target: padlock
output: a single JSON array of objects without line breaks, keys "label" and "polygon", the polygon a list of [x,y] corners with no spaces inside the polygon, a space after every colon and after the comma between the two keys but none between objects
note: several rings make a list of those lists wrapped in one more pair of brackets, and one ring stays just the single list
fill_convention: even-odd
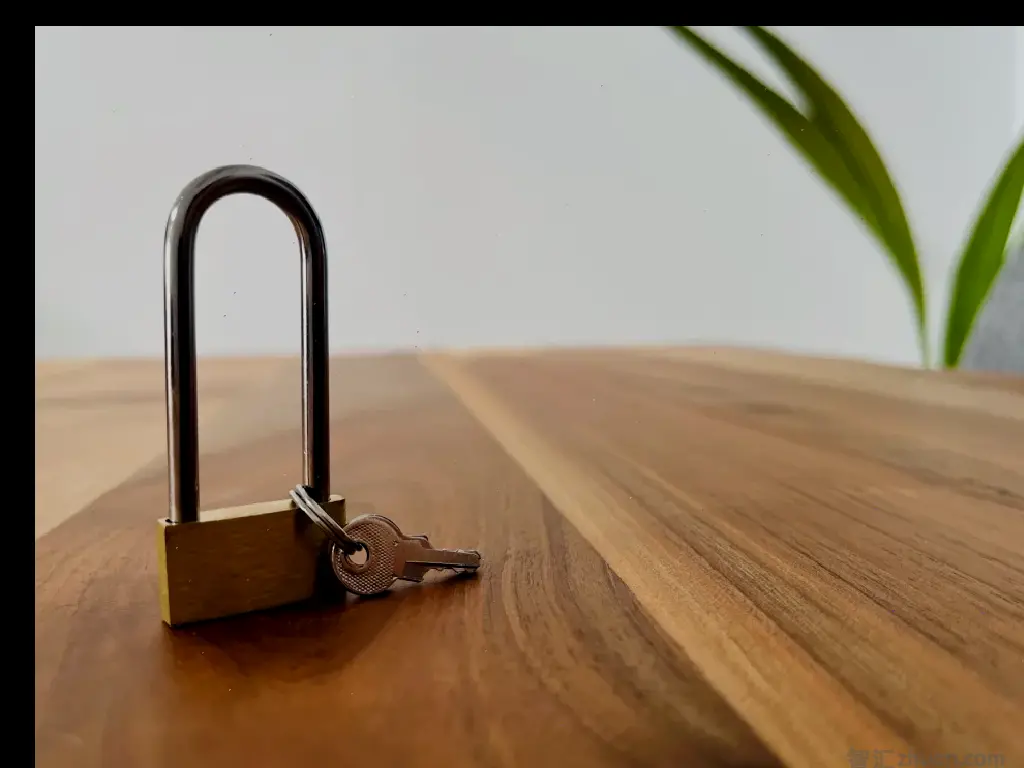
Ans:
[{"label": "padlock", "polygon": [[236,165],[217,168],[194,179],[179,195],[168,217],[164,242],[165,380],[168,436],[169,517],[158,522],[158,557],[162,619],[172,626],[270,608],[304,600],[315,595],[325,536],[289,498],[199,513],[198,418],[194,308],[194,254],[197,231],[204,214],[219,198],[236,193],[256,194],[275,204],[293,223],[300,245],[303,300],[301,318],[303,473],[310,495],[344,526],[344,498],[329,495],[330,475],[327,269],[326,244],[321,222],[305,196],[289,181],[260,167]]}]

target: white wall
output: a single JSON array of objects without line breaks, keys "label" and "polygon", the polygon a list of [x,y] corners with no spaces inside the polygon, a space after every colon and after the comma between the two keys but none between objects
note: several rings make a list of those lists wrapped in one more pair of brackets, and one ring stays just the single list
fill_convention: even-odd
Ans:
[{"label": "white wall", "polygon": [[1015,82],[1015,95],[1016,117],[1015,123],[1017,132],[1024,131],[1024,26],[1017,26],[1016,30],[1015,53],[1015,73],[1016,77]]},{"label": "white wall", "polygon": [[[294,180],[318,208],[330,240],[331,339],[334,349],[562,343],[727,342],[917,363],[908,300],[879,249],[734,89],[658,28],[85,28],[36,29],[36,356],[162,355],[161,242],[166,215],[179,189],[195,174],[225,163],[259,163]],[[783,28],[778,29],[830,77],[868,126],[897,177],[926,263],[936,330],[943,318],[949,262],[993,173],[1014,139],[1015,58],[1022,46],[1015,28]],[[203,223],[197,268],[200,353],[288,352],[298,350],[298,262],[290,224],[267,203],[251,197],[221,201]],[[732,28],[713,28],[709,34],[779,83],[769,64]]]}]

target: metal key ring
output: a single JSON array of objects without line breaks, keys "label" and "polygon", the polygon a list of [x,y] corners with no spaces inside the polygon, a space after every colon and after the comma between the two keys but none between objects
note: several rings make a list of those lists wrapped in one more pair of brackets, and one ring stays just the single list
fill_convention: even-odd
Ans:
[{"label": "metal key ring", "polygon": [[349,556],[364,548],[362,544],[349,536],[339,524],[310,496],[308,488],[300,484],[289,493],[296,506],[306,514],[326,535],[336,547]]}]

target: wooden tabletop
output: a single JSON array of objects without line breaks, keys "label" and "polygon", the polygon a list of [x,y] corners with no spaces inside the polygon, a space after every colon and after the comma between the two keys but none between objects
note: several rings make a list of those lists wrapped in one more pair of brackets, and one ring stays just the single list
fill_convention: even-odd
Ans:
[{"label": "wooden tabletop", "polygon": [[[1024,765],[1024,379],[935,373],[739,350],[649,349],[335,358],[331,365],[333,491],[347,496],[350,516],[376,510],[440,546],[479,548],[486,562],[478,576],[398,586],[380,598],[301,606],[171,630],[159,621],[154,521],[166,514],[167,489],[161,360],[37,364],[35,745],[37,766],[433,766],[868,766],[927,765]],[[282,498],[301,477],[299,366],[294,359],[201,361],[202,504],[207,508]]]}]

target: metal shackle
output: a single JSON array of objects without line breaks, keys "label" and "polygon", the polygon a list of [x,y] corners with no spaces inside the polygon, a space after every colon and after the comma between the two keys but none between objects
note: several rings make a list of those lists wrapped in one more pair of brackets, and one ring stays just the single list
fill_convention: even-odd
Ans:
[{"label": "metal shackle", "polygon": [[237,193],[257,194],[275,204],[292,222],[300,244],[302,305],[301,320],[303,470],[305,483],[314,499],[322,503],[329,499],[330,481],[327,260],[325,238],[321,222],[306,197],[288,180],[257,166],[233,165],[216,168],[194,179],[181,191],[169,215],[164,236],[164,302],[165,378],[169,467],[169,518],[172,523],[196,522],[199,508],[198,419],[194,302],[194,261],[196,236],[203,216],[218,199]]}]

